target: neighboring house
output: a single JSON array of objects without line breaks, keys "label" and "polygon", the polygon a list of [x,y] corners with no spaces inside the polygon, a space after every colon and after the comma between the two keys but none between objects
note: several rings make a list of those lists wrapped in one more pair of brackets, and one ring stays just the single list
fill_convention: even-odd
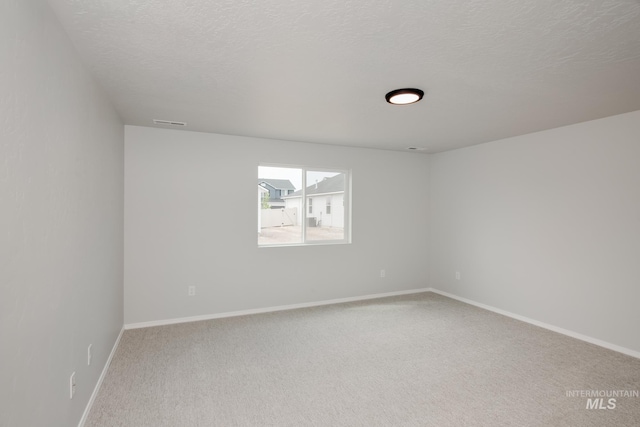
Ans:
[{"label": "neighboring house", "polygon": [[271,209],[285,208],[285,201],[281,198],[294,192],[295,188],[290,180],[278,179],[264,179],[258,178],[258,185],[269,191],[269,199],[268,203]]},{"label": "neighboring house", "polygon": [[261,232],[261,204],[263,196],[264,195],[268,193],[267,189],[259,185],[258,186],[258,232]]},{"label": "neighboring house", "polygon": [[[307,210],[306,215],[298,215],[298,218],[308,217],[308,226],[327,227],[335,227],[344,228],[344,199],[345,177],[343,173],[323,180],[306,187],[307,205]],[[302,191],[300,190],[284,196],[285,208],[296,208],[298,212],[302,212]]]}]

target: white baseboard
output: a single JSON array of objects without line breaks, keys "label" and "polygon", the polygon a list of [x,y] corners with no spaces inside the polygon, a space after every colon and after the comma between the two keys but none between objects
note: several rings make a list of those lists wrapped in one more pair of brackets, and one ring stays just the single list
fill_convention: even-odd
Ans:
[{"label": "white baseboard", "polygon": [[83,427],[87,419],[89,413],[106,375],[111,362],[114,355],[117,349],[125,328],[123,327],[120,332],[113,346],[109,356],[94,389],[85,409],[81,419],[77,427]]},{"label": "white baseboard", "polygon": [[427,292],[431,290],[430,287],[410,290],[382,293],[320,301],[254,309],[244,310],[206,315],[195,316],[154,321],[125,324],[124,329],[133,329],[167,325],[207,320],[248,315],[282,311],[296,309],[351,302],[380,298]]},{"label": "white baseboard", "polygon": [[552,325],[532,319],[484,304],[432,288],[429,288],[429,291],[484,309],[540,327],[574,338],[627,355],[640,359],[640,352],[636,351],[594,338],[575,332]]}]

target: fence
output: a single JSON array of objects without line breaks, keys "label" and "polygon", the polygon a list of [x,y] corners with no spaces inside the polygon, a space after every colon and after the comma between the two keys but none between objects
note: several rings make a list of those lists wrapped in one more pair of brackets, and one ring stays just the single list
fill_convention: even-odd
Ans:
[{"label": "fence", "polygon": [[281,226],[287,226],[298,225],[297,212],[296,208],[282,208],[278,209],[260,209],[261,219],[261,227],[263,228]]}]

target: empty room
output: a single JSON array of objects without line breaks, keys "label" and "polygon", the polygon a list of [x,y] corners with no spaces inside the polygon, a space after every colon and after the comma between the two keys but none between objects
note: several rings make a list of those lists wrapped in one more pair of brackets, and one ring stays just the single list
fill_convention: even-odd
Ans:
[{"label": "empty room", "polygon": [[312,1],[4,0],[0,10],[0,427],[230,426],[640,426],[640,4],[639,0],[561,1]]}]

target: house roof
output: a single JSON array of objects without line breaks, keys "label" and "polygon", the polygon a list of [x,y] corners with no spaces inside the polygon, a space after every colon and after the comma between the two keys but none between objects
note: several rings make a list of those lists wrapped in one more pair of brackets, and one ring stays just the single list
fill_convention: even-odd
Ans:
[{"label": "house roof", "polygon": [[[327,178],[311,185],[306,187],[306,196],[314,195],[323,194],[344,192],[345,186],[345,175],[341,173],[331,178]],[[302,189],[283,197],[284,198],[288,198],[301,197],[302,193]]]},{"label": "house roof", "polygon": [[273,188],[278,189],[295,190],[295,188],[292,183],[288,180],[282,179],[267,179],[259,178],[258,181],[259,184],[265,183]]}]

